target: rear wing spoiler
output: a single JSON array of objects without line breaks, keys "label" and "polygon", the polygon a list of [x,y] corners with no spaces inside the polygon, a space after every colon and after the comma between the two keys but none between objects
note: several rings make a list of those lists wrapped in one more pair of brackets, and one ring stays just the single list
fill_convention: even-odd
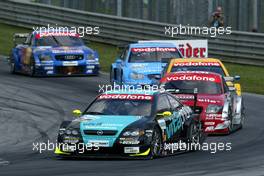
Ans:
[{"label": "rear wing spoiler", "polygon": [[27,38],[30,34],[28,33],[15,33],[13,36],[13,41],[15,46],[19,44],[21,44],[25,43],[25,42]]}]

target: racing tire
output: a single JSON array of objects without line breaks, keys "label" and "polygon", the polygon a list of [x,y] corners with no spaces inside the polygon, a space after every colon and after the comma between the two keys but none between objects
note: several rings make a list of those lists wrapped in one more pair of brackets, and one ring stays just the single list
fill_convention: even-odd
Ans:
[{"label": "racing tire", "polygon": [[231,134],[234,130],[233,117],[232,119],[231,109],[229,109],[229,119],[231,122],[229,126],[228,125],[228,130],[227,134]]},{"label": "racing tire", "polygon": [[201,145],[205,139],[205,136],[202,131],[202,127],[200,123],[197,121],[192,121],[188,129],[187,130],[187,143],[189,146],[188,151],[196,151],[197,149],[197,145],[199,150],[199,145]]},{"label": "racing tire", "polygon": [[239,129],[242,129],[245,123],[246,114],[245,111],[245,107],[243,102],[242,100],[242,104],[241,115],[241,120],[239,125]]},{"label": "racing tire", "polygon": [[154,128],[153,132],[152,139],[150,147],[150,152],[147,158],[148,159],[150,160],[158,157],[161,156],[163,147],[162,146],[162,138],[160,130],[159,131],[157,127],[155,128]]},{"label": "racing tire", "polygon": [[29,75],[32,77],[36,76],[35,75],[35,64],[34,59],[31,59],[30,65],[29,68]]},{"label": "racing tire", "polygon": [[110,80],[109,81],[111,86],[113,87],[114,85],[114,81],[113,80],[114,76],[113,73],[114,75],[113,70],[111,66],[110,71]]},{"label": "racing tire", "polygon": [[15,74],[17,72],[15,67],[16,67],[14,62],[11,58],[10,63],[10,72],[11,74]]}]

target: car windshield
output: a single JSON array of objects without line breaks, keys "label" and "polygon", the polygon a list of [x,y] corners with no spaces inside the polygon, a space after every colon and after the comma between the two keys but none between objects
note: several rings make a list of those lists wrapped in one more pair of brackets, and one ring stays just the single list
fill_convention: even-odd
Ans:
[{"label": "car windshield", "polygon": [[223,76],[226,76],[223,70],[220,66],[209,66],[211,67],[207,66],[174,66],[173,68],[172,66],[171,72],[187,71],[199,71],[210,72],[217,73]]},{"label": "car windshield", "polygon": [[194,89],[197,88],[199,94],[220,94],[222,93],[221,84],[219,83],[208,81],[193,81],[183,80],[179,80],[177,81],[170,81],[165,83],[164,85],[164,89],[168,91],[173,93],[186,94],[190,94],[191,91],[192,93]]},{"label": "car windshield", "polygon": [[151,101],[149,100],[129,100],[111,99],[97,99],[87,110],[85,113],[86,114],[103,115],[124,115],[143,116],[150,116],[151,112]]},{"label": "car windshield", "polygon": [[80,46],[84,45],[83,41],[78,37],[74,36],[42,36],[44,37],[36,38],[36,46]]},{"label": "car windshield", "polygon": [[181,57],[177,49],[178,48],[132,48],[130,54],[129,58],[129,62],[134,63],[154,62],[161,62],[163,58],[164,59],[177,58],[181,58]]}]

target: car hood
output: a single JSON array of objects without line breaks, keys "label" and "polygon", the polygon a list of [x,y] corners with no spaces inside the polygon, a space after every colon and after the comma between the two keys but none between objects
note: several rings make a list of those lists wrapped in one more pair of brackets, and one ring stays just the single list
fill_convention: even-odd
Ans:
[{"label": "car hood", "polygon": [[93,50],[85,46],[63,46],[59,47],[45,46],[40,46],[33,49],[34,54],[35,53],[50,53],[55,55],[58,54],[89,54],[94,52]]},{"label": "car hood", "polygon": [[[143,118],[141,117],[143,116],[120,116],[100,115],[84,115],[79,119],[80,123],[80,130],[83,140],[85,144],[98,141],[103,141],[107,143],[109,147],[113,146],[113,145],[117,138],[124,129],[131,124]],[[85,130],[100,131],[116,131],[116,134],[114,135],[109,136],[105,135],[89,135],[85,134]]]},{"label": "car hood", "polygon": [[166,65],[166,63],[156,62],[151,62],[147,63],[128,63],[128,66],[132,73],[133,72],[143,74],[161,74],[163,67],[167,66]]}]

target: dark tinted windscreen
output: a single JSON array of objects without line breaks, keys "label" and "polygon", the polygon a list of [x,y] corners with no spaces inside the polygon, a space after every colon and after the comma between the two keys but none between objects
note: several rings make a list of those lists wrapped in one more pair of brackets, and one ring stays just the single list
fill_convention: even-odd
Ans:
[{"label": "dark tinted windscreen", "polygon": [[177,49],[175,48],[174,47],[175,51],[142,51],[135,51],[132,47],[129,58],[129,62],[134,63],[152,62],[160,62],[165,58],[179,58],[181,57]]},{"label": "dark tinted windscreen", "polygon": [[192,90],[196,88],[198,88],[198,93],[201,94],[220,94],[222,93],[221,84],[219,83],[207,81],[189,81],[186,80],[182,81],[174,81],[166,82],[164,86],[164,87],[166,90],[170,90],[171,92],[182,93],[190,93],[190,90]]},{"label": "dark tinted windscreen", "polygon": [[149,116],[151,113],[151,101],[147,100],[126,100],[114,99],[116,100],[110,99],[98,99],[91,105],[85,113],[85,114],[114,115],[126,115],[145,116]]},{"label": "dark tinted windscreen", "polygon": [[221,67],[219,66],[174,66],[173,68],[172,66],[171,72],[187,71],[201,71],[210,72],[217,73],[223,76],[225,76],[225,74]]},{"label": "dark tinted windscreen", "polygon": [[46,36],[36,39],[36,45],[39,46],[80,46],[84,45],[83,41],[78,37],[70,36]]}]

